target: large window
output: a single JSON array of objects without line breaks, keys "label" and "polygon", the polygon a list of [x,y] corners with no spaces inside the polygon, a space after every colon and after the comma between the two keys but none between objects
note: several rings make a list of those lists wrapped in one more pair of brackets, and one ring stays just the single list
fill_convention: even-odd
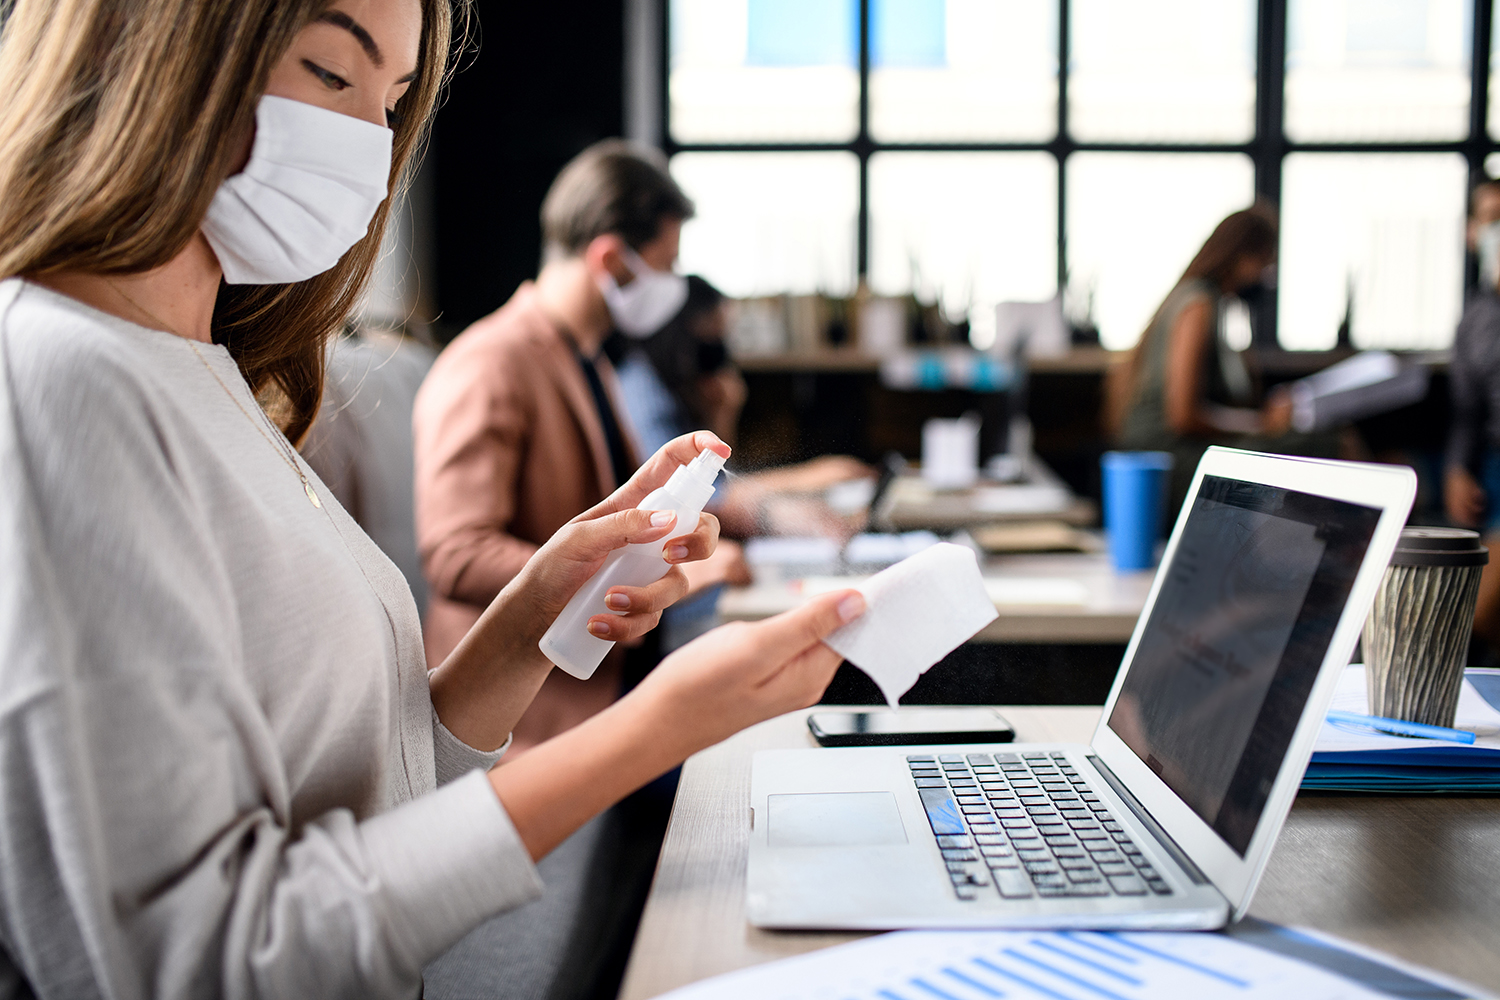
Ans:
[{"label": "large window", "polygon": [[663,108],[672,170],[701,209],[684,231],[682,263],[740,296],[791,293],[848,294],[863,277],[876,294],[907,294],[981,320],[1001,301],[1040,301],[1063,293],[1073,319],[1093,322],[1107,348],[1129,347],[1219,218],[1263,195],[1281,207],[1282,243],[1277,294],[1261,301],[1254,320],[1261,343],[1308,350],[1336,345],[1430,348],[1448,344],[1461,307],[1465,272],[1463,218],[1467,188],[1500,160],[1500,109],[1492,98],[1500,35],[1486,0],[889,0],[666,0]]}]

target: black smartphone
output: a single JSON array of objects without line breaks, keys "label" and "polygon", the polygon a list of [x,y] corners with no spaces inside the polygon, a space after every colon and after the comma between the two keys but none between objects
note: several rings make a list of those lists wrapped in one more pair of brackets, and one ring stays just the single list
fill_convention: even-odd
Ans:
[{"label": "black smartphone", "polygon": [[899,710],[877,709],[862,711],[817,712],[808,717],[808,727],[819,744],[828,747],[874,746],[1007,742],[1014,741],[1015,732],[1008,722],[994,709],[979,707],[912,707]]}]

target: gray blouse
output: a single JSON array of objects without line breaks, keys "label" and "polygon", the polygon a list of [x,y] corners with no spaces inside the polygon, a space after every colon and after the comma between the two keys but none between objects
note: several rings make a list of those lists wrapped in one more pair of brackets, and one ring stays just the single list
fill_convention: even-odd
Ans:
[{"label": "gray blouse", "polygon": [[[283,451],[227,351],[124,322],[26,281],[0,281],[0,959],[0,995],[91,997],[413,996],[423,967],[479,922],[540,892],[525,849],[482,772],[500,756],[467,748],[439,724],[430,702],[417,611],[403,578],[305,465]],[[321,509],[308,502],[293,460],[322,497]]]}]

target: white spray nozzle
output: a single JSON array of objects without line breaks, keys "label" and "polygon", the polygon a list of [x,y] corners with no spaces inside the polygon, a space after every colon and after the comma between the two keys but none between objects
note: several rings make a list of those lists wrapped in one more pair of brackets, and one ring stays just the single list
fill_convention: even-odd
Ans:
[{"label": "white spray nozzle", "polygon": [[686,466],[688,475],[697,481],[712,484],[725,464],[725,458],[711,449],[704,449]]}]

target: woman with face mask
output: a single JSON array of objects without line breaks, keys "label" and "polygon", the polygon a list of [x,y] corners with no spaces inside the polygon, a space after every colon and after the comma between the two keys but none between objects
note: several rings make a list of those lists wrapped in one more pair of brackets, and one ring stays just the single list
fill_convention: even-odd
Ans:
[{"label": "woman with face mask", "polygon": [[[325,342],[359,296],[380,242],[389,186],[402,180],[447,67],[453,8],[447,0],[170,0],[124,5],[103,0],[16,0],[0,38],[0,439],[0,994],[8,996],[416,996],[422,967],[480,921],[541,892],[531,864],[595,813],[736,728],[815,700],[839,660],[818,640],[863,607],[855,594],[831,594],[794,615],[708,636],[676,654],[624,701],[510,765],[495,767],[514,723],[550,670],[536,639],[611,550],[629,541],[672,543],[674,562],[704,558],[714,547],[716,524],[670,525],[633,506],[702,448],[728,449],[709,434],[673,441],[610,497],[560,530],[491,604],[459,649],[428,676],[416,611],[403,580],[293,451],[319,401]],[[687,586],[676,568],[654,586],[622,590],[627,614],[599,616],[612,639],[640,635]]]}]

